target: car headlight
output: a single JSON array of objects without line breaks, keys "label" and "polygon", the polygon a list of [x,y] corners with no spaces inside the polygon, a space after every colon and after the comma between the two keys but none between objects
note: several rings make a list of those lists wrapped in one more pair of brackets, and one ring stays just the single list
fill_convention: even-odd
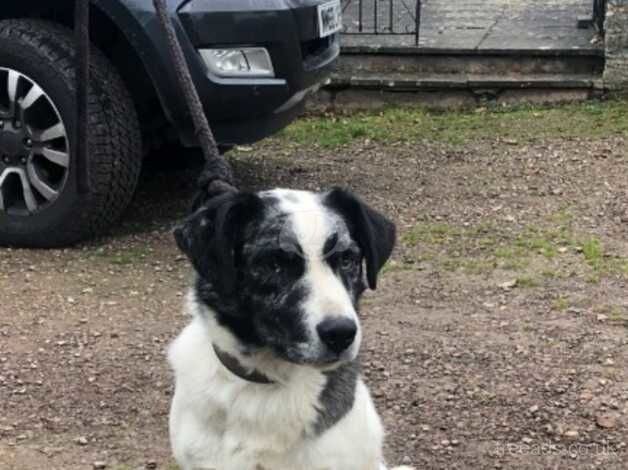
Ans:
[{"label": "car headlight", "polygon": [[245,47],[241,48],[217,49],[202,49],[199,51],[204,61],[212,73],[221,77],[273,78],[275,75],[272,61],[266,48],[259,47]]}]

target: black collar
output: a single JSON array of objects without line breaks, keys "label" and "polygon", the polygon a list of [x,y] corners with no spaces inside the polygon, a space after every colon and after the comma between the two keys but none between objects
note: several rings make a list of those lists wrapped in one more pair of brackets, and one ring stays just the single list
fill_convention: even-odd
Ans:
[{"label": "black collar", "polygon": [[236,357],[222,350],[215,345],[212,346],[219,360],[225,368],[238,377],[246,381],[258,384],[274,384],[275,382],[262,373],[255,369],[250,371],[245,368]]}]

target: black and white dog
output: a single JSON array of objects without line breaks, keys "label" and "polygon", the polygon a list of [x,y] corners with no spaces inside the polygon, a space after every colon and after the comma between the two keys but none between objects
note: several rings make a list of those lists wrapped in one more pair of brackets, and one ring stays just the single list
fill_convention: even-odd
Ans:
[{"label": "black and white dog", "polygon": [[174,232],[180,248],[188,255],[198,275],[188,298],[187,308],[194,318],[170,347],[169,359],[176,376],[176,389],[170,414],[170,432],[175,457],[183,470],[385,470],[382,455],[383,427],[359,371],[358,354],[362,336],[357,313],[359,298],[365,289],[364,276],[371,290],[376,288],[378,273],[391,254],[395,239],[395,227],[390,221],[347,192],[338,189],[327,193],[279,190],[256,193],[227,193],[210,200]]}]

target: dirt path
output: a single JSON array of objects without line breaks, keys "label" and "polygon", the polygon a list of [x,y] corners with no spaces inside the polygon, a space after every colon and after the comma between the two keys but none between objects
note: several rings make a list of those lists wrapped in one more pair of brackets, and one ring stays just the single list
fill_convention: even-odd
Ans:
[{"label": "dirt path", "polygon": [[[498,137],[453,144],[420,141],[375,143],[362,139],[328,149],[276,141],[236,152],[232,158],[245,187],[289,186],[316,189],[347,185],[396,219],[401,231],[400,244],[377,292],[369,294],[364,303],[366,374],[389,430],[388,460],[413,464],[422,469],[624,469],[628,436],[628,370],[628,294],[628,142],[622,137],[551,139],[528,144]],[[89,469],[101,461],[110,469],[172,468],[167,438],[167,410],[172,388],[163,350],[186,321],[180,312],[181,298],[189,282],[189,268],[176,251],[168,231],[183,216],[192,193],[194,170],[160,169],[145,176],[139,196],[123,224],[111,238],[71,250],[39,252],[0,249],[0,469]]]}]

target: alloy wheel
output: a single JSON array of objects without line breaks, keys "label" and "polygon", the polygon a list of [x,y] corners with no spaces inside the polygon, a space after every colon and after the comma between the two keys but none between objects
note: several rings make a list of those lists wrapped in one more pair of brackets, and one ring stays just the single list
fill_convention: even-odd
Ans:
[{"label": "alloy wheel", "polygon": [[54,202],[60,196],[67,181],[70,168],[70,144],[66,126],[57,108],[51,98],[35,81],[24,74],[13,69],[0,67],[0,211],[10,215],[27,216],[41,211]]}]

